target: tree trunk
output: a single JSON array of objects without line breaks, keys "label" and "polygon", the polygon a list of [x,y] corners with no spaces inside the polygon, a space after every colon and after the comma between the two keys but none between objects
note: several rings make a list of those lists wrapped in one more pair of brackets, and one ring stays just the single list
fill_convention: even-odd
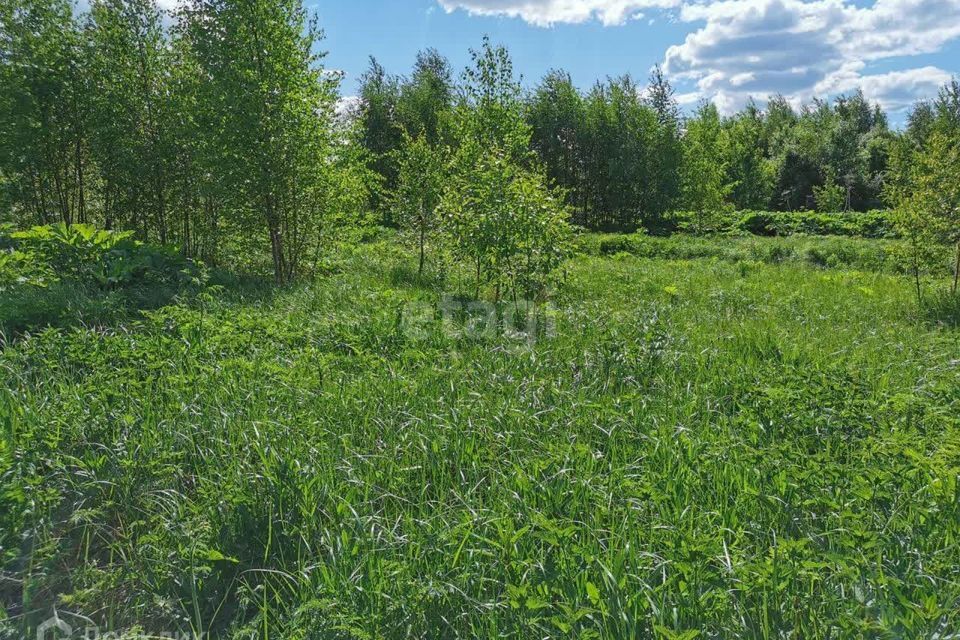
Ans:
[{"label": "tree trunk", "polygon": [[955,260],[954,278],[951,293],[956,296],[958,289],[958,284],[960,284],[960,241],[958,241],[956,245]]},{"label": "tree trunk", "polygon": [[167,241],[166,203],[163,186],[158,177],[156,188],[156,194],[158,201],[158,219],[160,243],[166,245]]},{"label": "tree trunk", "polygon": [[49,217],[47,209],[46,196],[42,173],[39,176],[39,186],[38,190],[40,203],[41,216],[43,224],[49,224]]},{"label": "tree trunk", "polygon": [[914,271],[916,291],[918,303],[918,307],[922,305],[922,294],[920,278],[919,248],[917,246],[917,241],[915,236],[913,239],[913,249]]},{"label": "tree trunk", "polygon": [[481,257],[478,255],[476,259],[476,285],[475,298],[479,300],[480,292],[481,265]]},{"label": "tree trunk", "polygon": [[281,285],[285,282],[286,271],[284,260],[282,230],[277,214],[275,202],[272,195],[267,195],[265,204],[266,206],[266,216],[271,243],[271,247],[275,276],[275,281],[277,285]]},{"label": "tree trunk", "polygon": [[922,295],[920,278],[919,265],[916,261],[914,270],[916,291],[918,303],[918,306],[922,304]]},{"label": "tree trunk", "polygon": [[271,247],[275,274],[275,281],[278,286],[284,283],[285,272],[283,263],[282,246],[282,239],[279,228],[277,228],[275,224],[271,223],[269,232],[270,232]]},{"label": "tree trunk", "polygon": [[80,137],[78,135],[75,142],[75,151],[76,173],[78,185],[78,199],[77,218],[80,223],[86,223],[85,193],[81,143]]},{"label": "tree trunk", "polygon": [[59,167],[55,166],[52,171],[53,175],[58,204],[60,211],[61,221],[67,225],[71,225],[72,221],[69,204],[67,201],[65,189],[61,177]]},{"label": "tree trunk", "polygon": [[425,221],[421,216],[419,243],[419,269],[418,274],[421,278],[423,275],[425,263]]}]

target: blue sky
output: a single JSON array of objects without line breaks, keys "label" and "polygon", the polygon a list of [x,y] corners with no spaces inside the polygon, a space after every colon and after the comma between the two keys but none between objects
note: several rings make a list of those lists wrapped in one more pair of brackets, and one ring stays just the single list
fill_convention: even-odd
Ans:
[{"label": "blue sky", "polygon": [[356,92],[358,79],[373,54],[391,73],[408,73],[419,49],[432,46],[448,57],[458,71],[467,63],[469,47],[478,45],[484,33],[509,47],[517,69],[531,85],[552,67],[566,69],[580,87],[589,87],[595,80],[628,72],[644,80],[655,63],[663,64],[683,103],[692,104],[701,99],[714,100],[725,113],[739,108],[751,97],[759,99],[780,92],[799,104],[815,95],[828,96],[863,88],[867,96],[894,112],[894,118],[916,99],[934,96],[939,85],[960,71],[960,0],[357,0],[307,0],[327,34],[327,66],[347,72],[342,91],[348,96]]},{"label": "blue sky", "polygon": [[550,68],[563,68],[571,73],[576,83],[585,87],[606,76],[629,72],[645,78],[651,67],[660,61],[667,47],[682,40],[686,32],[685,26],[669,20],[667,15],[650,16],[654,23],[634,21],[620,27],[606,27],[596,20],[578,24],[559,24],[546,28],[531,25],[519,18],[480,16],[472,16],[461,10],[448,13],[434,0],[357,0],[351,3],[340,0],[321,0],[310,4],[318,13],[327,35],[325,46],[330,51],[327,65],[345,70],[349,74],[344,86],[344,92],[355,91],[357,78],[368,65],[368,56],[373,55],[392,73],[406,73],[412,66],[418,50],[432,46],[448,57],[458,71],[469,62],[468,47],[478,47],[484,34],[509,47],[517,70],[523,74],[527,82],[537,82]]}]

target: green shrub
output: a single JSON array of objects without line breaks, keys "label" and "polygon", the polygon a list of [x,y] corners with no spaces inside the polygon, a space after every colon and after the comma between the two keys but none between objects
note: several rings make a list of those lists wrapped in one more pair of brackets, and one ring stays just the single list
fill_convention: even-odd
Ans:
[{"label": "green shrub", "polygon": [[58,224],[34,227],[29,230],[10,234],[14,252],[26,256],[26,262],[52,270],[58,279],[105,289],[128,286],[176,286],[197,278],[202,274],[199,266],[183,257],[173,248],[145,244],[131,239],[131,233],[99,230],[90,225],[71,225]]},{"label": "green shrub", "polygon": [[774,217],[776,214],[769,212],[763,212],[752,211],[744,213],[738,224],[739,229],[743,230],[755,235],[764,236],[772,236],[777,235],[776,223]]},{"label": "green shrub", "polygon": [[814,197],[818,211],[825,212],[837,211],[844,206],[846,199],[846,192],[843,186],[836,183],[832,176],[828,176],[824,185],[813,187]]},{"label": "green shrub", "polygon": [[868,238],[892,238],[897,237],[893,224],[887,212],[880,211],[832,213],[808,212],[778,212],[749,211],[738,213],[739,217],[734,223],[727,225],[727,231],[740,231],[762,236],[784,236],[800,234],[813,235],[863,237]]},{"label": "green shrub", "polygon": [[25,231],[0,233],[0,313],[0,332],[8,336],[43,327],[106,322],[116,317],[120,310],[154,308],[167,303],[176,295],[200,285],[207,279],[204,268],[180,255],[175,248],[150,245],[133,240],[129,233],[98,230],[90,225],[58,225],[34,227]]},{"label": "green shrub", "polygon": [[[668,237],[659,237],[638,235],[586,234],[579,239],[579,253],[597,256],[630,255],[643,258],[675,260],[713,259],[734,262],[757,262],[769,264],[802,263],[821,268],[833,268],[904,274],[910,271],[910,261],[902,240],[868,239],[851,237],[799,235],[767,238],[753,236],[712,238],[697,237],[681,234]],[[949,265],[945,255],[940,251],[926,268],[933,274],[942,276],[949,273]]]},{"label": "green shrub", "polygon": [[779,264],[796,258],[794,247],[780,243],[750,243],[749,248],[752,259],[761,262],[771,264]]},{"label": "green shrub", "polygon": [[640,243],[642,243],[644,236],[643,232],[634,234],[612,235],[606,235],[600,238],[598,247],[600,255],[611,255],[623,252],[635,254],[639,252]]}]

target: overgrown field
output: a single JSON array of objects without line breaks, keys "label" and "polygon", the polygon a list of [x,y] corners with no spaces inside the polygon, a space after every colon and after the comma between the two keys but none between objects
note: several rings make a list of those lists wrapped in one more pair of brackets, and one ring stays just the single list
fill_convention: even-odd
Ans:
[{"label": "overgrown field", "polygon": [[2,637],[28,637],[55,610],[74,626],[127,631],[209,633],[213,637],[340,638],[644,638],[733,638],[955,637],[960,631],[960,340],[955,310],[919,312],[910,281],[892,269],[839,259],[817,262],[798,249],[781,261],[763,253],[794,242],[826,247],[837,241],[868,255],[872,241],[749,239],[757,254],[730,239],[671,241],[677,246],[716,248],[648,257],[633,244],[601,249],[610,237],[588,240],[592,252],[571,262],[561,289],[538,318],[535,341],[450,313],[470,285],[416,277],[416,257],[390,240],[344,250],[314,282],[285,290],[233,286],[99,329],[65,328],[21,337],[0,354],[0,524]]}]

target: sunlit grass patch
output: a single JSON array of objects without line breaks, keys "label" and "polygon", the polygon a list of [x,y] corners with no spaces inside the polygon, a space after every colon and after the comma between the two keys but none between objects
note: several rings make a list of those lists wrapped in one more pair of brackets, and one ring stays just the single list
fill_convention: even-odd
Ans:
[{"label": "sunlit grass patch", "polygon": [[[933,637],[956,628],[960,590],[958,476],[960,472],[960,353],[956,328],[918,315],[909,281],[894,273],[817,267],[795,261],[580,256],[547,306],[552,329],[529,343],[504,332],[449,331],[440,308],[446,298],[470,303],[470,276],[451,273],[442,285],[396,277],[395,264],[415,264],[413,256],[374,244],[338,257],[342,269],[314,282],[262,295],[221,294],[154,311],[114,327],[40,332],[7,347],[0,358],[0,475],[0,543],[7,573],[19,581],[0,591],[10,634],[27,633],[54,608],[92,617],[102,628],[205,631],[218,636],[337,637],[693,637]],[[412,333],[402,315],[413,305],[428,312]]]}]

